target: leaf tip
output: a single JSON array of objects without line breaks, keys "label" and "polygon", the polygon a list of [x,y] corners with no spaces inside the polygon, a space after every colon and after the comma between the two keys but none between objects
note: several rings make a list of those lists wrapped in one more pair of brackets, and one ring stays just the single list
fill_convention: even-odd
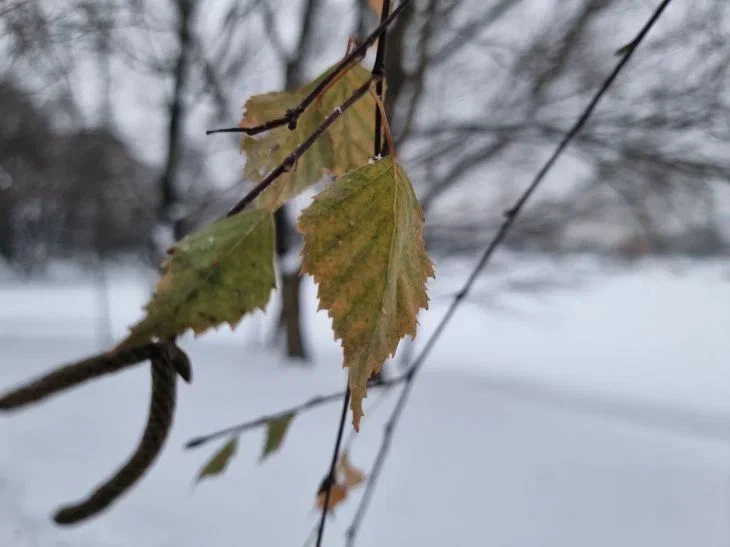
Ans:
[{"label": "leaf tip", "polygon": [[238,437],[232,437],[227,443],[223,445],[207,463],[203,467],[198,473],[193,484],[196,484],[206,477],[219,475],[224,472],[237,450],[238,444]]},{"label": "leaf tip", "polygon": [[267,423],[266,437],[263,449],[259,460],[259,464],[261,463],[272,454],[280,449],[283,443],[290,424],[296,414],[290,413],[269,420]]},{"label": "leaf tip", "polygon": [[364,415],[362,408],[362,396],[358,397],[353,397],[350,404],[353,416],[352,419],[352,424],[355,431],[359,433],[360,431],[360,425],[361,419]]}]

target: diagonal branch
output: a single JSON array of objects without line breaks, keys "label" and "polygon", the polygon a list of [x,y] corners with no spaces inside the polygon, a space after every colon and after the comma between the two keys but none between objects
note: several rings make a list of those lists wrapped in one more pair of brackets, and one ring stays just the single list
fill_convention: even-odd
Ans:
[{"label": "diagonal branch", "polygon": [[405,385],[386,425],[382,442],[367,484],[352,523],[347,532],[347,547],[354,546],[357,533],[363,521],[390,447],[394,433],[412,390],[417,374],[458,308],[469,292],[481,272],[490,260],[507,235],[525,206],[569,144],[584,126],[600,101],[626,65],[639,45],[644,39],[671,1],[663,0],[626,50],[622,58],[586,107],[581,115],[557,146],[553,153],[536,175],[528,187],[509,210],[505,211],[505,218],[499,230],[484,251],[479,261],[458,293],[421,352],[414,361],[406,375]]},{"label": "diagonal branch", "polygon": [[[271,421],[281,418],[288,415],[293,415],[308,411],[323,405],[338,401],[345,396],[345,391],[339,391],[324,395],[320,395],[285,410],[270,414],[233,426],[190,439],[184,446],[186,450],[199,447],[222,438],[241,434],[249,430],[264,426]],[[368,389],[374,389],[381,388],[386,390],[395,385],[405,381],[406,375],[401,376],[388,380],[371,381],[368,385]]]},{"label": "diagonal branch", "polygon": [[292,130],[296,128],[297,121],[306,109],[328,86],[354,63],[363,58],[367,50],[380,36],[385,34],[386,30],[404,9],[410,4],[412,0],[403,0],[400,4],[359,46],[355,48],[338,63],[335,67],[302,101],[299,105],[289,110],[281,117],[250,128],[237,127],[212,130],[207,131],[206,134],[223,133],[244,133],[248,135],[254,135],[282,126],[286,125]]},{"label": "diagonal branch", "polygon": [[295,165],[297,161],[314,143],[345,111],[366,94],[375,78],[371,77],[361,86],[345,101],[339,106],[329,115],[323,121],[315,131],[311,133],[308,138],[297,146],[292,153],[288,156],[235,205],[227,212],[226,217],[232,216],[242,211],[279,177],[284,173],[290,171]]}]

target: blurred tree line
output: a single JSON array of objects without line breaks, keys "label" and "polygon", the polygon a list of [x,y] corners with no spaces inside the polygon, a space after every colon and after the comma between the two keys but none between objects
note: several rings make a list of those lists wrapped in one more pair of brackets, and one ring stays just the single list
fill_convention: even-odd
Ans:
[{"label": "blurred tree line", "polygon": [[[362,38],[378,21],[367,0],[60,0],[5,0],[0,8],[0,254],[9,263],[31,273],[58,257],[133,255],[154,265],[170,242],[217,215],[246,190],[236,137],[205,137],[204,129],[238,123],[245,99],[253,93],[300,86],[343,54],[349,37]],[[628,0],[416,0],[396,23],[389,37],[387,108],[397,145],[427,210],[427,236],[432,252],[472,254],[500,222],[505,209],[614,64],[615,56],[653,7],[653,2]],[[554,253],[590,251],[632,257],[661,252],[727,256],[729,228],[730,58],[730,4],[724,0],[699,0],[674,6],[571,149],[570,158],[557,169],[541,198],[523,217],[507,243],[516,249]],[[300,200],[276,215],[282,294],[280,333],[291,356],[307,357],[299,317],[298,236],[292,227]]]},{"label": "blurred tree line", "polygon": [[101,128],[75,131],[64,134],[56,133],[45,115],[18,88],[6,83],[0,86],[0,227],[0,252],[6,260],[29,273],[43,267],[49,259],[94,254],[102,257],[144,249],[154,224],[150,212],[157,201],[151,183],[154,170],[131,156],[128,149],[110,130]]}]

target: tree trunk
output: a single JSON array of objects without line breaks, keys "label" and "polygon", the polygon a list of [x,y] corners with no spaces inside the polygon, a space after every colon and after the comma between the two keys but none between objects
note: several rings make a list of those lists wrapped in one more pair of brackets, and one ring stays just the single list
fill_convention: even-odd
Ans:
[{"label": "tree trunk", "polygon": [[300,316],[300,288],[301,278],[297,272],[282,274],[282,299],[281,322],[286,325],[287,353],[288,356],[306,360],[307,356],[302,335]]},{"label": "tree trunk", "polygon": [[[305,346],[301,323],[301,280],[298,270],[287,271],[282,267],[282,285],[281,289],[282,305],[275,335],[275,339],[279,339],[282,331],[286,331],[287,351],[287,356],[306,361],[308,357]],[[307,59],[312,40],[314,17],[320,5],[320,0],[307,0],[304,9],[298,44],[292,57],[286,60],[285,69],[285,89],[290,90],[295,89],[303,84],[303,74],[304,64]],[[275,214],[277,255],[279,259],[279,264],[284,264],[284,258],[294,245],[293,238],[298,237],[287,216],[287,206],[283,205]]]},{"label": "tree trunk", "polygon": [[[305,347],[301,323],[301,303],[300,292],[301,279],[298,270],[288,271],[282,268],[282,276],[280,292],[282,299],[282,304],[279,319],[277,324],[276,339],[279,339],[281,334],[286,333],[286,350],[287,356],[307,361],[308,357]],[[275,213],[276,237],[276,247],[280,265],[286,264],[284,258],[292,246],[292,238],[295,234],[287,216],[287,208],[285,204]]]},{"label": "tree trunk", "polygon": [[[179,50],[173,74],[173,81],[174,85],[172,98],[168,110],[169,115],[167,141],[168,147],[164,170],[160,180],[160,190],[161,196],[158,215],[159,223],[171,229],[173,241],[179,241],[185,234],[183,221],[177,209],[180,204],[180,199],[177,181],[183,145],[183,123],[185,115],[183,100],[183,95],[187,77],[189,52],[193,46],[193,36],[191,32],[192,20],[195,3],[190,0],[177,0],[178,18],[178,32]],[[157,253],[164,249],[157,249]]]}]

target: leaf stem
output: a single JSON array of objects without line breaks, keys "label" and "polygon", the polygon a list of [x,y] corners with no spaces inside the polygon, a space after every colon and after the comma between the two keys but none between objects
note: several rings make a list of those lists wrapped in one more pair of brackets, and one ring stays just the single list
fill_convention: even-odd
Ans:
[{"label": "leaf stem", "polygon": [[383,102],[376,92],[370,91],[376,103],[377,111],[379,111],[381,115],[381,123],[382,123],[388,147],[387,149],[389,154],[393,157],[394,165],[397,158],[392,134],[386,113],[385,106]]}]

